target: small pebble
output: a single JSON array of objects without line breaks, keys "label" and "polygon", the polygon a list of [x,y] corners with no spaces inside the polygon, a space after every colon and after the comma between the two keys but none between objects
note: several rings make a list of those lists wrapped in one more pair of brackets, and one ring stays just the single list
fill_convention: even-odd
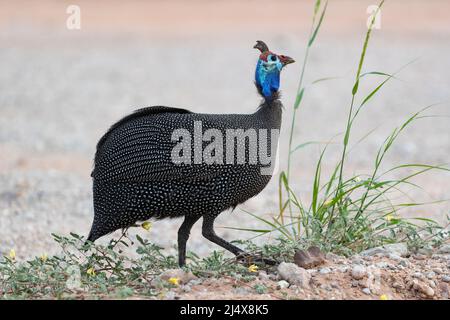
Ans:
[{"label": "small pebble", "polygon": [[325,268],[321,268],[319,271],[320,274],[327,274],[331,272],[331,269],[327,267],[323,267]]},{"label": "small pebble", "polygon": [[393,288],[401,290],[402,289],[404,289],[404,287],[402,283],[398,282],[394,282],[392,285]]},{"label": "small pebble", "polygon": [[264,271],[259,271],[258,277],[262,280],[270,280],[270,278],[268,274]]},{"label": "small pebble", "polygon": [[175,292],[173,291],[168,291],[165,295],[165,299],[170,300],[174,300],[176,296]]},{"label": "small pebble", "polygon": [[446,275],[442,276],[442,281],[447,282],[447,283],[450,282],[450,276],[449,275]]},{"label": "small pebble", "polygon": [[279,281],[277,283],[277,289],[279,290],[284,289],[289,287],[289,283],[287,281],[283,280]]},{"label": "small pebble", "polygon": [[428,282],[430,287],[432,288],[436,288],[436,284],[433,280],[429,280]]},{"label": "small pebble", "polygon": [[390,253],[388,257],[392,260],[396,261],[397,262],[401,261],[402,259],[403,261],[402,256],[401,258],[398,254]]},{"label": "small pebble", "polygon": [[409,267],[411,263],[406,259],[402,259],[399,263],[399,265],[403,266],[404,267]]},{"label": "small pebble", "polygon": [[331,285],[332,288],[336,289],[340,289],[340,287],[337,282],[332,282]]},{"label": "small pebble", "polygon": [[371,294],[371,290],[368,288],[364,288],[363,287],[362,292],[368,295],[370,295]]},{"label": "small pebble", "polygon": [[249,294],[249,290],[246,288],[242,287],[238,287],[233,290],[234,295],[235,294],[240,295],[244,295],[244,296]]},{"label": "small pebble", "polygon": [[433,268],[432,271],[433,271],[437,274],[442,274],[443,273],[441,268]]},{"label": "small pebble", "polygon": [[425,296],[429,297],[433,297],[435,294],[434,290],[429,286],[427,285],[416,281],[414,284],[414,289],[415,289],[420,292],[424,294]]},{"label": "small pebble", "polygon": [[349,268],[346,266],[339,266],[336,268],[339,272],[343,273],[346,273]]},{"label": "small pebble", "polygon": [[180,286],[181,290],[187,293],[190,292],[191,292],[192,288],[191,290],[191,286],[187,285],[184,285]]},{"label": "small pebble", "polygon": [[384,261],[382,261],[377,263],[374,265],[378,268],[379,268],[383,269],[388,267],[388,263]]},{"label": "small pebble", "polygon": [[365,267],[361,265],[356,265],[352,267],[351,273],[352,277],[357,280],[363,279],[367,272]]},{"label": "small pebble", "polygon": [[192,286],[199,285],[203,283],[203,280],[199,279],[195,279],[191,280],[187,283]]}]

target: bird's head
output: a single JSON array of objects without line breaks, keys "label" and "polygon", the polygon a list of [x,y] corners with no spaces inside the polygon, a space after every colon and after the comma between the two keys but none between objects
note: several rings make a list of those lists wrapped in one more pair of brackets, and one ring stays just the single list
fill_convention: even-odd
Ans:
[{"label": "bird's head", "polygon": [[259,92],[263,95],[264,98],[269,99],[279,90],[280,82],[280,73],[283,68],[288,64],[295,62],[295,60],[287,56],[283,55],[279,55],[274,53],[270,51],[267,45],[262,41],[258,40],[254,48],[258,49],[261,53],[258,60],[255,73],[255,82]]}]

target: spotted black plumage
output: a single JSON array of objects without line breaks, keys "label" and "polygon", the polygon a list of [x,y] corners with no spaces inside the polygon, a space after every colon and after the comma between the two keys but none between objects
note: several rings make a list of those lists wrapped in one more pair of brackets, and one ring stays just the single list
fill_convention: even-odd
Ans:
[{"label": "spotted black plumage", "polygon": [[[254,114],[201,114],[182,109],[159,106],[140,109],[114,124],[98,142],[93,171],[94,219],[88,240],[94,241],[100,237],[121,228],[126,228],[138,222],[152,218],[159,219],[185,216],[178,233],[179,265],[185,265],[186,244],[191,228],[196,221],[203,217],[202,233],[208,239],[237,255],[241,254],[242,250],[217,236],[213,228],[215,218],[226,209],[233,208],[261,192],[268,183],[272,176],[261,173],[262,164],[259,160],[255,163],[218,163],[208,164],[204,162],[196,164],[175,163],[171,157],[173,148],[179,142],[171,138],[175,129],[185,129],[193,134],[195,123],[201,122],[203,132],[214,127],[225,137],[229,129],[254,129],[260,139],[259,129],[279,130],[281,125],[282,105],[278,97],[278,88],[271,91],[269,97],[263,93],[263,87],[272,89],[256,77],[256,86],[265,99]],[[282,66],[294,61],[288,57],[271,54],[281,59],[287,59]],[[265,61],[262,65],[273,71],[272,62]],[[254,46],[267,56],[268,48]],[[267,150],[270,155],[270,132],[267,136]],[[211,141],[203,141],[201,147],[205,148]],[[246,144],[246,160],[249,156],[249,151]],[[259,71],[263,78],[271,79],[264,74]],[[191,156],[192,161],[194,157],[194,150]],[[225,155],[226,145],[223,149]]]}]

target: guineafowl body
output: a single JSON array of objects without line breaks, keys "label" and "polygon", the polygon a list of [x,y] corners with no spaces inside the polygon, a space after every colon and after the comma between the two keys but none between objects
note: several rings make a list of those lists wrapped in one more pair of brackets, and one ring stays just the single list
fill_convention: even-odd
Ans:
[{"label": "guineafowl body", "polygon": [[[242,139],[226,138],[232,132],[251,132],[256,134],[258,152],[263,150],[274,160],[273,151],[277,141],[273,141],[271,133],[281,128],[282,104],[278,98],[279,74],[283,66],[294,61],[290,58],[272,53],[263,42],[258,41],[256,46],[261,52],[255,76],[255,85],[264,99],[257,111],[251,114],[200,114],[183,109],[160,106],[150,107],[138,110],[115,123],[98,142],[93,171],[94,219],[88,240],[94,241],[100,237],[116,230],[134,225],[139,220],[185,217],[178,234],[179,265],[185,265],[186,244],[191,228],[196,221],[203,217],[202,233],[208,239],[237,255],[241,254],[242,250],[217,236],[213,228],[214,220],[221,212],[234,207],[261,192],[268,183],[272,174],[262,173],[270,164],[264,163],[259,158],[251,162],[252,153],[249,136]],[[176,135],[177,129],[190,134],[186,139],[191,150],[175,151],[182,137]],[[244,162],[238,162],[238,150],[241,146],[244,151]],[[210,151],[213,157],[212,161],[205,160],[201,156]],[[208,151],[208,147],[212,142],[223,147]],[[184,155],[184,162],[174,161],[174,155]],[[203,135],[208,131],[215,133],[207,137]],[[201,140],[195,137],[196,132],[202,135]],[[232,158],[226,153],[232,151]],[[232,141],[232,147],[226,146]],[[262,68],[268,69],[266,74]]]}]

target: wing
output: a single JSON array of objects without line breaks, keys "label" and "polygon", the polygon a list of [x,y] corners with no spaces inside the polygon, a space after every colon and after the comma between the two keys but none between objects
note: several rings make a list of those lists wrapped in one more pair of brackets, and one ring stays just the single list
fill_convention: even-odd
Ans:
[{"label": "wing", "polygon": [[152,107],[138,110],[134,113],[125,117],[111,127],[98,143],[94,164],[94,169],[91,175],[94,179],[102,181],[125,181],[130,182],[163,181],[182,179],[186,181],[201,179],[209,179],[213,176],[220,174],[221,170],[203,165],[195,165],[177,164],[173,162],[171,157],[172,151],[177,142],[172,140],[173,130],[193,123],[192,115],[196,115],[188,110],[164,107]]}]

